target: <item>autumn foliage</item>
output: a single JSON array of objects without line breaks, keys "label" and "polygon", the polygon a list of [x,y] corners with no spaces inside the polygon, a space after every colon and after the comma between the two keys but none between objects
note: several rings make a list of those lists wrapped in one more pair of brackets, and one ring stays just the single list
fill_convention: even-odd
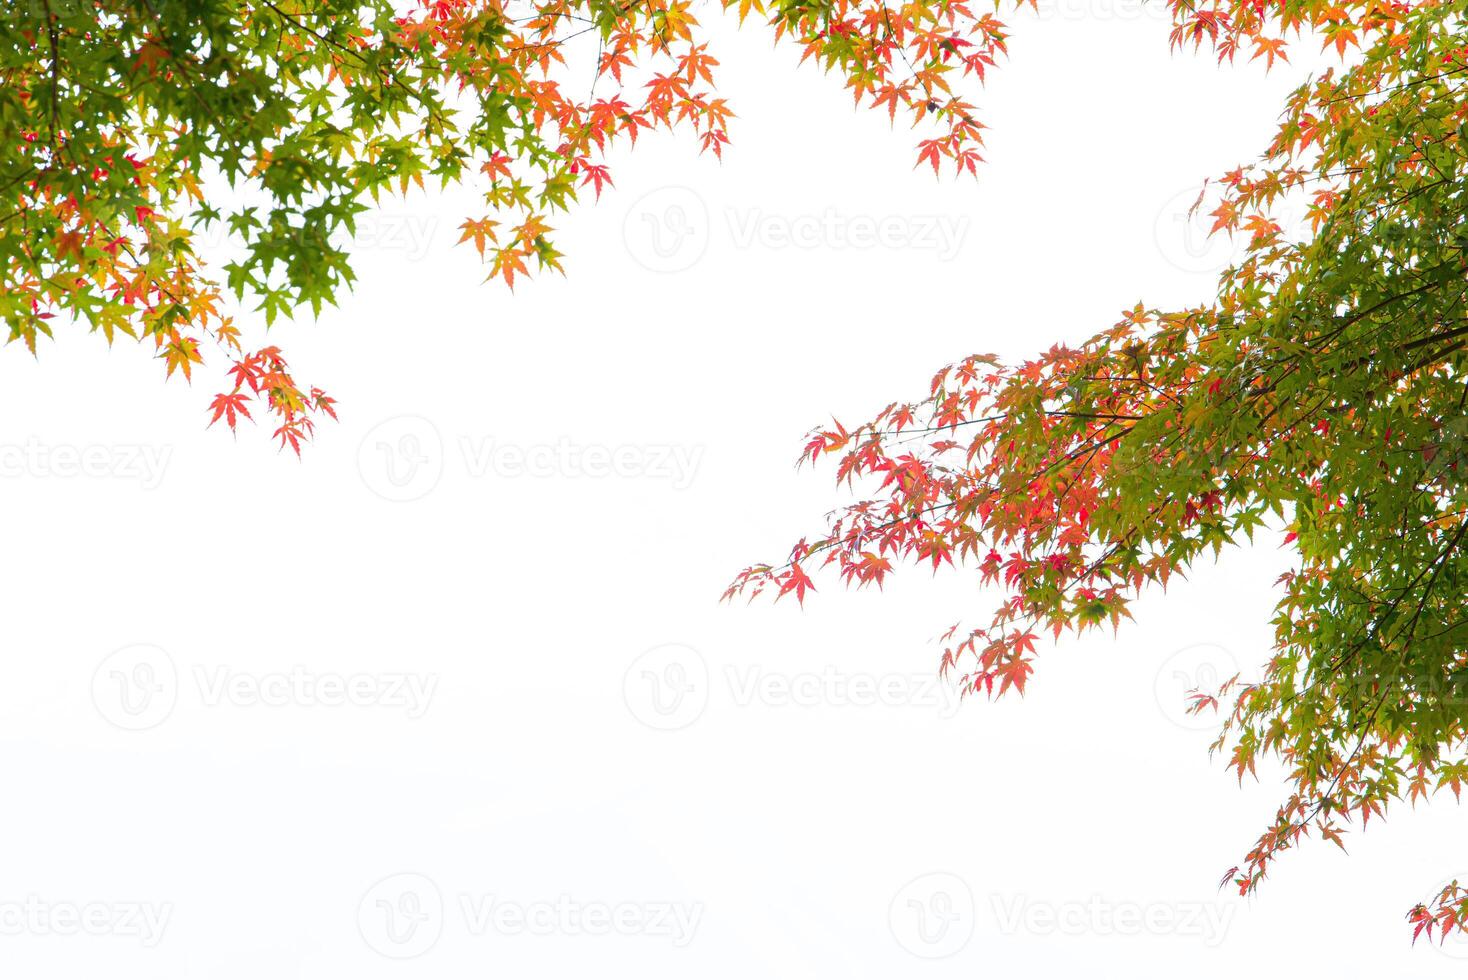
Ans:
[{"label": "autumn foliage", "polygon": [[[168,375],[190,379],[207,354],[225,358],[237,383],[210,404],[212,421],[234,428],[256,402],[274,417],[280,445],[297,450],[333,403],[321,390],[296,384],[278,347],[247,344],[238,325],[222,312],[225,293],[252,304],[267,324],[305,308],[318,312],[354,280],[348,250],[356,216],[381,194],[464,181],[482,190],[483,212],[465,217],[460,241],[484,258],[489,276],[512,287],[531,272],[562,269],[550,221],[586,191],[598,197],[613,180],[605,154],[653,129],[689,131],[701,151],[721,155],[732,111],[713,91],[717,65],[687,0],[548,0],[421,0],[399,14],[391,3],[332,0],[26,0],[0,30],[0,195],[0,263],[5,270],[0,312],[10,337],[31,349],[60,322],[84,324],[110,343],[121,334],[152,344]],[[726,0],[733,16],[763,20],[805,58],[842,72],[857,99],[921,125],[920,164],[975,172],[981,127],[952,86],[965,75],[981,80],[1005,47],[1004,25],[959,3],[797,3]],[[199,259],[199,231],[222,227],[244,255],[224,266],[222,286]]]},{"label": "autumn foliage", "polygon": [[[1243,237],[1247,255],[1224,275],[1214,303],[1177,311],[1138,306],[1078,348],[1058,347],[1015,367],[978,355],[942,369],[919,401],[893,403],[864,424],[823,426],[812,433],[802,458],[834,461],[836,479],[861,499],[832,513],[822,533],[797,543],[784,563],[746,568],[727,593],[806,599],[823,569],[850,586],[880,585],[899,563],[971,569],[1000,595],[991,617],[947,633],[941,664],[967,692],[993,696],[1026,690],[1041,641],[1094,628],[1119,628],[1136,596],[1267,527],[1283,530],[1296,564],[1280,581],[1273,653],[1257,672],[1194,695],[1193,711],[1220,711],[1223,729],[1215,745],[1241,781],[1264,755],[1282,760],[1293,784],[1275,819],[1224,880],[1251,894],[1282,854],[1313,835],[1345,847],[1345,832],[1444,791],[1457,798],[1468,779],[1468,632],[1463,599],[1468,580],[1468,383],[1468,263],[1463,182],[1468,163],[1467,47],[1454,9],[1436,4],[1174,3],[1173,43],[1275,62],[1301,41],[1333,49],[1344,63],[1303,85],[1288,101],[1276,136],[1258,163],[1229,172],[1198,204],[1214,217],[1213,232]],[[1455,882],[1410,911],[1414,934],[1440,938],[1468,926],[1468,891]],[[1292,239],[1275,216],[1299,200],[1309,212],[1309,230]]]},{"label": "autumn foliage", "polygon": [[[1273,143],[1199,195],[1216,233],[1243,237],[1248,254],[1223,276],[1215,302],[1177,311],[1138,305],[1089,342],[1011,366],[977,355],[939,371],[922,398],[895,402],[865,424],[818,428],[804,450],[864,496],[778,564],[747,568],[729,593],[807,598],[821,569],[854,586],[879,585],[901,563],[972,569],[1002,596],[992,617],[949,631],[941,664],[970,691],[995,696],[1026,690],[1042,641],[1091,628],[1118,628],[1135,596],[1268,526],[1286,530],[1296,565],[1280,580],[1275,649],[1257,673],[1197,694],[1195,709],[1221,712],[1220,750],[1241,779],[1266,755],[1285,761],[1292,787],[1275,820],[1227,877],[1245,894],[1259,887],[1276,859],[1311,835],[1342,844],[1346,830],[1464,783],[1468,646],[1463,611],[1468,528],[1464,177],[1468,165],[1467,48],[1457,7],[1386,0],[1169,0],[1172,45],[1272,67],[1302,45],[1334,52],[1340,65],[1309,80],[1288,99]],[[60,324],[150,344],[167,375],[189,379],[208,356],[224,359],[232,382],[209,404],[210,425],[271,416],[279,444],[296,452],[334,402],[320,389],[296,383],[279,348],[253,339],[224,312],[226,295],[250,304],[265,322],[326,306],[354,280],[348,250],[356,216],[381,194],[462,182],[481,191],[483,210],[464,217],[461,239],[506,286],[562,265],[551,223],[580,196],[614,186],[606,154],[652,130],[685,131],[703,153],[723,154],[733,111],[716,93],[718,63],[687,0],[431,0],[407,7],[336,0],[26,0],[0,29],[0,314],[11,338],[32,350]],[[764,22],[797,58],[833,71],[859,103],[918,128],[915,166],[940,173],[980,173],[983,126],[965,97],[1008,51],[1000,12],[950,0],[723,0],[730,16]],[[1433,938],[1468,927],[1468,892],[1453,883],[1409,913],[1415,932]],[[240,255],[216,272],[202,267],[198,234],[222,227]],[[1277,214],[1297,200],[1308,209],[1309,233],[1288,236]]]}]

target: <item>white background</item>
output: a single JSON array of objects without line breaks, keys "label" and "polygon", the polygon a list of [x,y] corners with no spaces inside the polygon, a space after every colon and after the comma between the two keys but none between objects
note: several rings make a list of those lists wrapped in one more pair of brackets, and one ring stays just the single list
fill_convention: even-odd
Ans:
[{"label": "white background", "polygon": [[[221,366],[166,386],[146,349],[64,334],[35,360],[13,347],[0,362],[5,638],[0,704],[0,958],[7,976],[144,978],[373,977],[1224,977],[1249,968],[1337,977],[1461,975],[1468,947],[1411,948],[1404,913],[1468,863],[1450,798],[1352,837],[1350,858],[1319,842],[1286,857],[1250,902],[1215,887],[1263,828],[1286,790],[1277,770],[1239,788],[1182,708],[1185,689],[1267,658],[1275,578],[1289,560],[1275,536],[1138,605],[1136,626],[1046,649],[1027,698],[957,705],[935,681],[940,631],[993,608],[971,575],[903,570],[883,594],[849,595],[827,580],[807,607],[717,604],[722,587],[747,562],[777,558],[837,500],[829,470],[793,471],[803,432],[831,415],[858,422],[893,399],[919,397],[936,367],[977,350],[1014,358],[1106,328],[1125,306],[1203,301],[1229,252],[1183,216],[1201,181],[1255,155],[1300,69],[1216,68],[1210,55],[1169,54],[1161,10],[1120,3],[1016,16],[1012,58],[976,98],[992,133],[979,182],[913,171],[915,135],[891,128],[759,28],[704,9],[737,119],[723,164],[664,134],[614,162],[615,189],[557,222],[569,273],[508,291],[489,284],[454,227],[475,209],[465,193],[387,202],[361,236],[358,289],[336,311],[274,329],[300,379],[335,393],[343,411],[300,462],[270,446],[267,432],[203,429]],[[621,449],[619,473],[595,475],[600,453]],[[861,248],[849,237],[882,222],[887,238]],[[92,474],[75,475],[66,451],[90,454]]]}]

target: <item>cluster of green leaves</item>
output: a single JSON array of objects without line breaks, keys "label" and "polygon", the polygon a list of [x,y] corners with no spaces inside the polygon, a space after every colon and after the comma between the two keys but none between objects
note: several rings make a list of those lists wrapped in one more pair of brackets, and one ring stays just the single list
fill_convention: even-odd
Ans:
[{"label": "cluster of green leaves", "polygon": [[[491,218],[466,223],[467,233],[506,282],[527,271],[526,261],[557,267],[544,217],[573,200],[579,180],[600,186],[610,178],[586,156],[615,136],[695,113],[716,150],[722,138],[723,108],[688,91],[689,80],[706,75],[712,59],[697,56],[676,5],[653,4],[637,15],[593,3],[604,39],[621,30],[620,48],[649,44],[685,72],[640,110],[619,102],[587,103],[564,97],[547,74],[560,56],[558,30],[577,22],[576,4],[513,18],[502,3],[430,3],[400,13],[384,0],[28,0],[0,25],[0,315],[10,335],[33,351],[57,320],[82,323],[111,342],[120,334],[153,342],[169,373],[190,377],[212,343],[248,378],[213,406],[232,428],[246,401],[261,397],[279,418],[281,444],[298,449],[317,412],[332,412],[324,392],[298,389],[274,346],[247,353],[238,326],[222,312],[222,290],[199,256],[200,232],[220,229],[238,254],[222,268],[224,287],[270,322],[303,309],[318,313],[354,281],[348,253],[356,217],[383,193],[483,176],[489,208],[521,215],[507,236]],[[665,35],[651,41],[640,33],[656,19]],[[620,76],[624,62],[596,64],[590,66]]]},{"label": "cluster of green leaves", "polygon": [[[97,288],[76,285],[76,276],[143,273],[146,281],[167,281],[173,272],[192,263],[191,226],[225,219],[245,246],[245,254],[226,270],[232,288],[257,295],[268,318],[307,304],[318,311],[351,276],[344,251],[332,236],[364,208],[360,195],[431,167],[435,146],[389,129],[399,116],[437,111],[436,95],[421,84],[401,46],[367,41],[391,32],[394,14],[388,4],[325,2],[308,6],[179,0],[145,0],[101,4],[28,0],[0,29],[0,120],[8,137],[0,148],[0,168],[10,206],[0,247],[7,282],[3,311],[12,336],[32,339],[46,328],[32,308],[38,297],[13,287],[25,277],[41,281],[40,306],[60,305],[101,329],[140,327],[148,331],[190,318],[186,306],[141,308],[125,295],[108,297],[110,281]],[[214,175],[264,192],[266,203],[225,212],[203,200],[201,182]],[[339,73],[351,73],[353,85],[335,84]]]},{"label": "cluster of green leaves", "polygon": [[[5,273],[0,312],[10,336],[32,349],[58,316],[85,324],[111,342],[119,333],[154,342],[168,372],[190,377],[211,340],[239,365],[253,363],[196,251],[196,230],[223,221],[242,251],[223,271],[237,297],[254,300],[267,322],[305,306],[317,312],[353,279],[338,229],[350,232],[364,196],[433,166],[441,145],[395,129],[395,119],[438,113],[439,99],[424,83],[432,69],[392,39],[393,13],[388,4],[149,0],[85,3],[74,0],[29,0],[0,26],[0,189],[0,265]],[[281,444],[298,448],[317,412],[331,412],[331,400],[316,388],[304,393],[284,370],[276,370],[270,386],[248,391],[278,416]],[[209,181],[228,182],[249,200],[230,207],[205,197]]]}]

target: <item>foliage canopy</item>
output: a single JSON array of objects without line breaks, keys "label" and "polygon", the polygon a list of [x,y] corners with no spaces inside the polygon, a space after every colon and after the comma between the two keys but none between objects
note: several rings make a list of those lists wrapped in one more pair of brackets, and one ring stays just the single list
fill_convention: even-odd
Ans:
[{"label": "foliage canopy", "polygon": [[[1193,710],[1222,709],[1221,749],[1241,780],[1266,754],[1283,760],[1293,787],[1274,820],[1226,879],[1250,894],[1282,853],[1314,834],[1339,844],[1348,825],[1382,816],[1394,800],[1417,801],[1468,782],[1468,624],[1463,615],[1468,573],[1468,383],[1468,275],[1465,172],[1468,167],[1467,49],[1460,6],[1452,4],[1174,2],[1174,43],[1212,46],[1224,61],[1245,50],[1272,63],[1300,36],[1349,57],[1292,93],[1273,141],[1256,163],[1224,175],[1211,211],[1214,232],[1247,236],[1246,256],[1223,275],[1216,302],[1178,311],[1139,306],[1079,348],[1057,347],[1018,367],[977,355],[937,372],[926,399],[891,404],[868,423],[814,430],[805,458],[835,457],[837,481],[874,494],[832,514],[825,532],[795,545],[787,564],[745,569],[728,592],[806,596],[817,568],[832,568],[850,585],[880,584],[898,561],[973,567],[1004,595],[989,621],[948,632],[942,664],[970,691],[994,695],[1025,690],[1041,634],[1119,625],[1136,595],[1269,525],[1285,528],[1296,566],[1279,581],[1274,652],[1258,676],[1231,678],[1218,690],[1196,692]],[[1416,937],[1468,928],[1468,891],[1455,882],[1409,912]],[[1288,237],[1276,219],[1283,206],[1304,197],[1309,233]]]},{"label": "foliage canopy", "polygon": [[[1040,635],[1119,624],[1136,594],[1273,522],[1287,527],[1297,566],[1280,580],[1275,651],[1260,673],[1198,694],[1196,708],[1222,710],[1221,749],[1242,778],[1264,754],[1285,760],[1293,787],[1274,822],[1229,876],[1245,894],[1258,887],[1276,858],[1310,834],[1339,842],[1346,826],[1467,781],[1468,630],[1462,617],[1468,529],[1464,178],[1468,156],[1467,47],[1460,4],[1379,0],[1170,0],[1172,43],[1275,64],[1301,42],[1333,50],[1342,60],[1290,96],[1274,140],[1256,162],[1224,175],[1208,204],[1216,232],[1246,236],[1248,254],[1224,275],[1215,302],[1183,310],[1137,307],[1089,342],[1010,367],[978,355],[939,371],[924,399],[894,403],[868,423],[813,432],[806,456],[836,458],[838,481],[872,490],[779,565],[747,568],[730,592],[806,595],[820,566],[857,585],[880,584],[898,561],[971,566],[1005,596],[989,622],[951,631],[942,662],[973,692],[1024,691]],[[732,111],[712,90],[716,66],[688,0],[428,0],[408,6],[365,0],[24,0],[0,28],[0,312],[10,337],[32,349],[61,322],[153,343],[166,375],[190,377],[209,351],[228,359],[233,385],[212,401],[212,418],[232,428],[263,403],[282,445],[296,451],[334,401],[320,389],[296,384],[278,347],[251,343],[223,310],[225,291],[254,303],[266,322],[328,304],[353,281],[346,240],[369,199],[429,182],[473,184],[485,211],[464,221],[462,238],[506,284],[560,264],[549,220],[588,187],[596,195],[612,180],[604,154],[656,128],[690,130],[703,151],[722,153]],[[752,14],[844,81],[858,102],[921,126],[918,166],[974,173],[984,127],[958,89],[982,78],[1006,49],[1006,25],[958,0],[721,0],[742,20]],[[1454,883],[1409,913],[1418,934],[1468,928],[1468,893]],[[223,227],[240,252],[214,279],[197,254],[201,229]],[[1310,234],[1286,236],[1277,219],[1281,206],[1304,197]],[[205,192],[222,181],[233,188],[228,200]]]},{"label": "foliage canopy", "polygon": [[[464,220],[461,235],[487,262],[490,276],[511,285],[534,269],[561,269],[548,221],[588,187],[598,196],[612,178],[603,157],[610,148],[657,128],[691,130],[702,150],[721,154],[731,111],[711,90],[717,61],[700,41],[690,0],[536,0],[425,0],[407,6],[372,0],[24,0],[0,30],[0,264],[4,271],[0,313],[9,335],[33,350],[57,317],[84,324],[111,342],[119,333],[154,343],[167,373],[189,378],[208,350],[220,349],[230,361],[234,387],[214,398],[212,419],[234,427],[258,399],[276,415],[280,442],[298,452],[319,413],[335,414],[324,391],[297,386],[278,347],[245,345],[240,326],[221,313],[221,287],[199,263],[197,232],[222,224],[242,254],[223,268],[223,289],[254,303],[267,324],[304,308],[317,312],[353,280],[347,240],[368,199],[417,185],[468,182],[481,189],[485,213]],[[950,88],[950,72],[982,74],[1004,48],[1003,25],[950,2],[893,8],[870,2],[727,0],[741,19],[755,12],[812,58],[843,71],[857,97],[928,126],[920,160],[975,170],[981,126]],[[227,180],[230,200],[206,192]]]}]

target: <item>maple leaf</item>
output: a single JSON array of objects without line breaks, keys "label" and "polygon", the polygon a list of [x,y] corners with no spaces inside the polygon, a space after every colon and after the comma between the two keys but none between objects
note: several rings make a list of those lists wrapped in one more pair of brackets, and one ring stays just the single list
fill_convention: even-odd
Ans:
[{"label": "maple leaf", "polygon": [[1284,39],[1275,39],[1259,36],[1252,39],[1256,48],[1250,60],[1256,60],[1261,57],[1266,57],[1266,70],[1272,69],[1276,59],[1288,62],[1288,58],[1285,50],[1286,46]]},{"label": "maple leaf", "polygon": [[513,289],[515,275],[528,275],[528,270],[524,262],[524,252],[520,246],[514,245],[496,249],[489,278],[502,277],[508,286]]},{"label": "maple leaf", "polygon": [[803,602],[807,591],[814,591],[814,586],[811,580],[798,563],[792,563],[785,575],[778,592],[777,599],[793,591],[799,604],[803,606]]},{"label": "maple leaf", "polygon": [[930,164],[936,176],[939,172],[941,155],[943,151],[943,142],[937,139],[921,140],[917,166],[925,162]]},{"label": "maple leaf", "polygon": [[484,255],[486,244],[497,242],[497,237],[493,229],[500,223],[488,218],[476,220],[466,220],[459,226],[462,232],[458,243],[472,241],[480,256]]},{"label": "maple leaf", "polygon": [[310,400],[313,408],[324,412],[334,420],[338,418],[335,408],[336,399],[329,396],[319,388],[312,388],[310,394]]},{"label": "maple leaf", "polygon": [[231,430],[235,429],[237,421],[237,415],[242,415],[246,418],[253,419],[249,411],[246,401],[247,397],[244,393],[238,391],[228,394],[217,394],[210,406],[213,413],[209,424],[211,427],[223,417]]},{"label": "maple leaf", "polygon": [[171,377],[176,369],[181,369],[186,380],[191,381],[191,365],[204,362],[198,350],[197,341],[192,338],[181,336],[174,331],[163,349],[161,356],[166,360],[166,377]]},{"label": "maple leaf", "polygon": [[80,232],[72,230],[58,233],[56,237],[55,251],[58,258],[63,260],[69,256],[77,263],[82,263],[84,239]]},{"label": "maple leaf", "polygon": [[132,64],[135,69],[151,75],[156,74],[159,65],[169,60],[171,56],[167,48],[157,39],[149,38],[139,49]]},{"label": "maple leaf", "polygon": [[998,674],[1001,679],[999,692],[1001,695],[1012,686],[1023,696],[1027,679],[1033,672],[1033,667],[1029,661],[1017,657],[1000,665],[998,669]]},{"label": "maple leaf", "polygon": [[279,448],[283,450],[288,447],[294,451],[298,458],[301,456],[301,444],[307,438],[308,432],[307,424],[299,418],[285,420],[274,432],[273,437],[279,439]]},{"label": "maple leaf", "polygon": [[594,186],[595,196],[598,201],[604,185],[612,185],[612,181],[607,167],[603,165],[593,165],[587,164],[582,167],[583,175],[582,185],[590,183]]}]

